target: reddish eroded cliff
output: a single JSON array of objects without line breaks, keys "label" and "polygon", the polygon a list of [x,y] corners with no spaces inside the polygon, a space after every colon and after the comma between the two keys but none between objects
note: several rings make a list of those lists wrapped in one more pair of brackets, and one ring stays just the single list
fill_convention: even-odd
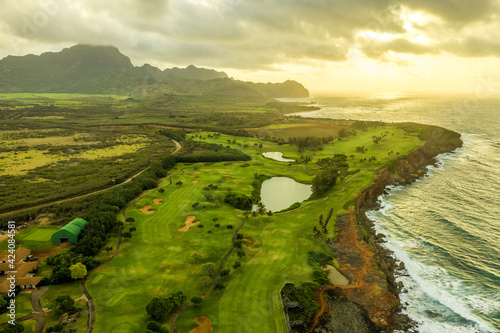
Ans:
[{"label": "reddish eroded cliff", "polygon": [[349,215],[339,216],[337,220],[337,229],[338,235],[332,246],[335,251],[335,255],[340,265],[339,271],[345,275],[350,281],[350,287],[335,288],[350,301],[363,307],[371,321],[381,330],[390,331],[397,329],[404,330],[414,325],[410,319],[399,313],[402,307],[399,300],[399,293],[403,287],[401,283],[396,283],[394,275],[398,269],[404,269],[403,263],[396,267],[396,262],[391,252],[380,245],[384,242],[384,235],[376,234],[373,227],[373,222],[366,217],[365,211],[379,208],[378,198],[385,192],[387,185],[402,184],[409,184],[425,174],[429,165],[435,164],[435,157],[442,153],[451,152],[462,145],[459,134],[447,130],[436,128],[428,141],[407,156],[403,157],[378,172],[373,184],[369,186],[359,193],[355,200],[355,207]]}]

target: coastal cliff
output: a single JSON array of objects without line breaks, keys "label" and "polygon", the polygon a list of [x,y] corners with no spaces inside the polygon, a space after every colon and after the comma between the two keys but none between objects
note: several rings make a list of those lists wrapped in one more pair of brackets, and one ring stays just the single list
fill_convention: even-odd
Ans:
[{"label": "coastal cliff", "polygon": [[[336,220],[337,224],[337,237],[331,244],[334,254],[340,265],[339,271],[350,280],[352,284],[360,287],[351,289],[336,289],[328,291],[331,300],[330,307],[336,307],[340,300],[345,300],[359,307],[365,316],[374,326],[370,329],[362,332],[376,332],[381,331],[390,332],[394,330],[407,330],[415,324],[406,316],[400,313],[403,307],[400,303],[399,294],[405,290],[401,282],[397,283],[395,277],[404,270],[404,263],[397,264],[392,252],[383,247],[385,235],[375,233],[373,222],[366,217],[366,211],[378,209],[379,203],[378,198],[385,193],[387,185],[405,185],[413,182],[427,173],[428,166],[436,164],[436,156],[443,153],[448,153],[462,146],[462,141],[458,133],[434,126],[425,126],[425,143],[408,155],[399,157],[378,172],[374,182],[358,194],[351,209],[349,214],[338,216]],[[338,325],[342,318],[326,315],[314,332],[326,332],[333,322]]]}]

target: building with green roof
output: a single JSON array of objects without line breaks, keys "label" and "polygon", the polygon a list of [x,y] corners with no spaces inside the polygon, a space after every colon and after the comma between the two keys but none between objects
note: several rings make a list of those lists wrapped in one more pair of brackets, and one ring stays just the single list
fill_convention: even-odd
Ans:
[{"label": "building with green roof", "polygon": [[76,244],[78,240],[78,237],[88,222],[81,218],[77,218],[70,222],[63,227],[52,235],[51,240],[52,243],[59,243],[68,242],[74,244]]}]

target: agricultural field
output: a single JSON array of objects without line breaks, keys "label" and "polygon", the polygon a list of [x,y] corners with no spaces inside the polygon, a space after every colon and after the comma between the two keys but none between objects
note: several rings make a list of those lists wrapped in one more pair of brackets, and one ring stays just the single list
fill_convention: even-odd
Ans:
[{"label": "agricultural field", "polygon": [[[148,320],[145,308],[152,297],[181,291],[189,298],[202,295],[214,284],[214,274],[206,274],[201,267],[212,262],[216,270],[231,248],[231,241],[238,227],[245,240],[240,249],[235,248],[228,257],[223,268],[231,271],[220,280],[226,288],[222,291],[212,291],[199,306],[192,306],[181,312],[177,320],[178,332],[186,332],[198,326],[194,319],[202,315],[209,318],[214,331],[227,332],[281,332],[287,329],[279,292],[285,283],[298,283],[312,280],[312,268],[307,261],[307,252],[312,251],[332,253],[327,246],[313,238],[313,228],[317,223],[319,214],[326,215],[332,207],[335,215],[344,213],[355,195],[373,181],[375,172],[388,162],[417,148],[422,142],[417,136],[411,135],[396,126],[370,128],[326,145],[322,150],[299,153],[297,147],[244,137],[238,137],[210,132],[199,132],[188,135],[194,139],[239,149],[253,158],[248,162],[232,162],[177,164],[168,177],[163,179],[158,188],[145,193],[129,205],[124,214],[135,219],[135,223],[129,223],[124,231],[135,228],[131,238],[124,240],[117,256],[110,262],[92,272],[85,283],[94,300],[96,308],[96,332],[126,332],[143,330]],[[206,191],[216,198],[229,192],[245,194],[251,192],[255,174],[270,176],[288,176],[302,183],[311,183],[318,170],[317,159],[331,157],[336,153],[349,155],[350,174],[339,179],[336,185],[320,197],[308,200],[298,209],[269,216],[249,216],[225,203],[207,199]],[[296,159],[296,163],[278,162],[261,156],[265,152],[282,152],[287,158]],[[332,220],[328,227],[329,237],[335,237],[335,224]],[[308,164],[300,162],[304,154],[309,154],[312,160]],[[372,138],[383,134],[385,138],[376,144]],[[358,145],[367,149],[362,153],[356,152]],[[170,326],[170,316],[162,324]],[[241,263],[241,267],[232,268],[237,261]]]},{"label": "agricultural field", "polygon": [[157,133],[153,128],[132,128],[119,130],[69,129],[56,131],[38,130],[0,131],[0,141],[2,145],[0,152],[0,181],[2,190],[0,208],[0,214],[53,201],[85,194],[121,183],[149,166],[151,162],[171,153],[176,148],[170,139]]}]

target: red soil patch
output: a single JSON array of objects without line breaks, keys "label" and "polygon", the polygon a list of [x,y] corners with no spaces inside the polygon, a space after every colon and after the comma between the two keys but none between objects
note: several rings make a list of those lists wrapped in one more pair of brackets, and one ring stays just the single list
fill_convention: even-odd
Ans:
[{"label": "red soil patch", "polygon": [[195,180],[191,181],[195,184],[199,182],[199,180],[197,179]]},{"label": "red soil patch", "polygon": [[252,246],[256,241],[256,240],[250,237],[248,237],[244,239],[248,242],[243,245],[249,247]]},{"label": "red soil patch", "polygon": [[154,203],[157,205],[162,204],[163,198],[155,198],[157,199],[153,199]]},{"label": "red soil patch", "polygon": [[153,205],[147,205],[140,209],[140,210],[142,213],[147,215],[155,213],[155,211],[153,210],[148,210],[153,207],[151,206]]},{"label": "red soil patch", "polygon": [[198,323],[199,326],[191,330],[190,333],[210,333],[213,331],[213,327],[212,327],[210,318],[209,318],[205,316],[199,316],[194,319],[194,321]]},{"label": "red soil patch", "polygon": [[[351,284],[347,286],[328,286],[319,290],[318,301],[321,307],[316,315],[312,326],[308,332],[312,332],[318,323],[321,316],[324,312],[328,310],[328,306],[323,297],[324,291],[334,289],[341,290],[345,297],[349,300],[361,305],[368,313],[371,320],[379,327],[383,328],[389,326],[391,313],[397,298],[388,291],[386,278],[382,274],[375,264],[375,254],[372,249],[363,241],[363,236],[360,230],[356,227],[357,223],[355,212],[351,211],[348,223],[344,223],[339,226],[336,242],[339,252],[348,253],[349,256],[343,255],[339,258],[340,266],[339,272],[350,279]],[[356,256],[358,265],[351,264],[349,257]],[[371,281],[368,283],[364,280],[368,275]]]},{"label": "red soil patch", "polygon": [[232,179],[234,177],[226,176],[225,179]]},{"label": "red soil patch", "polygon": [[197,175],[194,174],[190,174],[187,176],[193,178]]},{"label": "red soil patch", "polygon": [[189,229],[191,227],[200,223],[200,221],[194,222],[193,224],[193,222],[196,217],[194,216],[187,216],[187,218],[185,222],[186,225],[178,230],[183,232],[187,232]]}]

